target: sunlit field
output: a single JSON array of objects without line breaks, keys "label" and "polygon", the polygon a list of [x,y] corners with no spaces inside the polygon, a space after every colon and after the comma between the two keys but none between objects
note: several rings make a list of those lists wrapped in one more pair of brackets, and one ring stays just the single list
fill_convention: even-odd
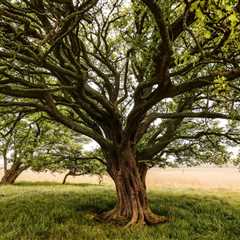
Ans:
[{"label": "sunlit field", "polygon": [[[222,168],[170,168],[164,169],[154,168],[148,171],[147,178],[147,182],[148,188],[153,189],[160,189],[163,187],[172,188],[189,188],[216,189],[236,190],[240,190],[240,171],[235,168],[230,168],[224,167]],[[30,182],[56,182],[61,183],[64,177],[64,173],[58,173],[44,172],[38,173],[30,171],[24,171],[17,180],[17,182],[27,181]],[[97,176],[88,176],[84,175],[84,176],[73,177],[69,176],[67,182],[70,183],[85,183],[98,184],[99,180]],[[104,184],[111,185],[113,184],[112,180],[106,176],[104,176],[103,181]],[[0,170],[0,178],[2,173]]]},{"label": "sunlit field", "polygon": [[240,233],[240,193],[238,192],[177,189],[166,189],[159,191],[151,191],[150,196],[151,206],[157,214],[170,216],[172,220],[168,223],[160,225],[141,228],[136,227],[127,229],[108,223],[102,223],[94,219],[95,215],[103,210],[109,209],[113,207],[115,199],[114,191],[111,186],[103,186],[87,184],[64,185],[58,184],[41,183],[36,184],[32,183],[19,183],[14,186],[1,186],[0,191],[0,240],[38,240],[42,239],[61,240],[79,240],[96,239],[100,240],[115,239],[143,239],[150,240],[161,239],[165,240],[169,239],[180,240],[186,239],[239,240]]},{"label": "sunlit field", "polygon": [[[65,185],[55,182],[48,182],[54,180],[49,176],[56,177],[55,181],[61,181],[62,175],[43,174],[37,175],[30,172],[25,173],[14,186],[0,186],[0,240],[38,240],[42,239],[57,240],[88,240],[127,239],[166,240],[170,239],[179,240],[199,239],[226,240],[239,240],[240,232],[240,199],[239,182],[236,181],[239,173],[233,174],[235,170],[225,169],[225,178],[221,169],[209,170],[191,169],[185,170],[161,170],[153,169],[148,176],[148,184],[150,188],[149,196],[152,209],[157,213],[172,218],[169,223],[141,228],[137,226],[126,229],[113,223],[103,223],[96,220],[96,215],[102,211],[110,209],[114,206],[115,198],[115,192],[113,186],[108,178],[104,177],[104,185],[97,185],[97,177],[83,177],[73,179],[69,178],[69,182],[76,182]],[[21,182],[31,174],[31,182]],[[232,174],[227,175],[226,171],[233,171]],[[209,175],[208,184],[205,178]],[[47,178],[38,178],[43,175]]]}]

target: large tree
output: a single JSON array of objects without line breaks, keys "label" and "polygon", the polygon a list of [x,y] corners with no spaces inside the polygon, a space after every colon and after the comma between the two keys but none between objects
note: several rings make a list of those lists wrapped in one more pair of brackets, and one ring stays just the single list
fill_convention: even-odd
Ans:
[{"label": "large tree", "polygon": [[[0,26],[1,30],[0,43],[0,75],[0,92],[2,96],[0,104],[3,108],[10,107],[16,112],[44,112],[52,119],[96,141],[100,146],[107,164],[107,170],[116,185],[117,201],[114,209],[101,215],[107,220],[130,219],[127,225],[164,222],[167,218],[154,215],[150,209],[146,192],[145,178],[147,170],[148,161],[158,163],[171,152],[171,144],[181,143],[186,151],[191,140],[201,138],[203,144],[211,136],[232,140],[237,144],[235,128],[216,127],[216,119],[229,119],[234,122],[240,120],[239,111],[239,78],[240,74],[239,59],[240,53],[239,36],[239,15],[240,3],[236,1],[200,0],[165,1],[159,0],[124,1],[90,0],[0,0]],[[192,152],[201,150],[195,141],[196,148],[191,148]]]}]

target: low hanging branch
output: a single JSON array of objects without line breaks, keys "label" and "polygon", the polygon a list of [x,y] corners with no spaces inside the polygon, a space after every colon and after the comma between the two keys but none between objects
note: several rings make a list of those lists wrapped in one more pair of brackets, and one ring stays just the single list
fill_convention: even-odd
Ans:
[{"label": "low hanging branch", "polygon": [[163,118],[161,119],[173,118],[171,119],[184,118],[201,118],[218,119],[224,119],[235,120],[240,121],[240,116],[238,115],[233,114],[228,115],[220,113],[208,112],[181,112],[179,113],[162,113],[164,114],[158,113],[154,113],[151,115],[152,119]]}]

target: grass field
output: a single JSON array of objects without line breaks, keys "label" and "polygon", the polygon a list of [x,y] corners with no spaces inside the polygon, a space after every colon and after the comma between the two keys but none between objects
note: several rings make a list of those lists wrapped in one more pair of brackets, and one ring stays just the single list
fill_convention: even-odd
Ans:
[{"label": "grass field", "polygon": [[166,240],[170,239],[177,240],[185,240],[196,239],[203,240],[207,239],[216,240],[240,240],[240,192],[234,192],[214,190],[191,190],[176,188],[165,188],[160,191],[150,191],[149,196],[152,207],[156,213],[163,215],[171,216],[173,220],[166,224],[141,228],[137,227],[127,229],[111,224],[104,224],[95,220],[94,215],[100,211],[109,209],[113,207],[115,199],[115,194],[112,186],[102,186],[91,184],[76,184],[63,186],[56,183],[26,183],[22,182],[12,186],[0,186],[0,240],[91,240],[106,240],[111,239],[118,240],[122,239],[133,240],[141,239],[150,240]]}]

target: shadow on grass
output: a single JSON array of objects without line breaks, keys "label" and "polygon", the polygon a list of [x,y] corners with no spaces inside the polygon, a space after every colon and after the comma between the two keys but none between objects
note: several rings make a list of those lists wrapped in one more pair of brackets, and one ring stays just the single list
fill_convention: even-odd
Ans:
[{"label": "shadow on grass", "polygon": [[[68,184],[66,189],[64,186],[62,188],[50,189],[47,183],[28,183],[22,182],[15,185],[23,187],[27,186],[32,188],[31,190],[22,194],[8,198],[7,202],[1,201],[0,210],[0,227],[3,238],[0,235],[0,240],[15,239],[20,239],[16,236],[22,236],[21,240],[30,239],[101,239],[162,239],[166,240],[171,239],[187,240],[192,239],[204,239],[239,240],[240,232],[240,211],[239,207],[232,204],[225,199],[207,195],[197,195],[184,193],[180,194],[174,194],[170,192],[154,193],[150,193],[150,203],[154,212],[162,215],[169,216],[174,219],[172,222],[152,227],[147,227],[132,231],[123,229],[114,225],[101,223],[95,220],[94,217],[97,213],[113,208],[115,201],[115,192],[90,184],[86,185],[78,184],[79,188],[75,188],[76,184]],[[61,184],[50,183],[50,186],[61,185]],[[44,190],[37,187],[39,186],[45,186]]]},{"label": "shadow on grass", "polygon": [[46,181],[42,182],[43,181],[39,182],[35,182],[21,181],[22,182],[17,182],[12,185],[17,186],[28,186],[32,187],[36,186],[34,187],[43,186],[73,186],[86,187],[97,186],[95,187],[99,186],[99,187],[104,185],[97,184],[87,183],[67,183],[63,184],[58,182],[50,182]]}]

